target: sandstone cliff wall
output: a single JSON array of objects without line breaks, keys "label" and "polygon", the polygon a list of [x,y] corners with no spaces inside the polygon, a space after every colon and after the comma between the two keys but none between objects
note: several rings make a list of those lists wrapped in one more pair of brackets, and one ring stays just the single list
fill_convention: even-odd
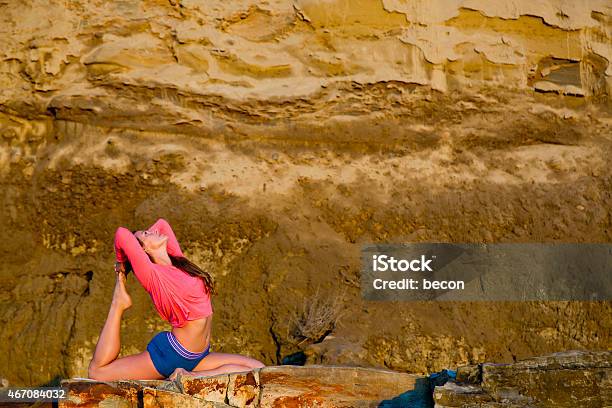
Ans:
[{"label": "sandstone cliff wall", "polygon": [[[423,373],[463,364],[511,361],[536,354],[577,348],[608,349],[612,323],[610,302],[554,302],[471,304],[440,303],[378,304],[362,302],[359,293],[359,247],[363,242],[448,241],[453,242],[609,242],[612,238],[611,122],[611,9],[608,1],[319,1],[22,1],[0,0],[0,181],[2,185],[0,295],[0,356],[0,374],[14,384],[40,384],[59,376],[84,376],[112,294],[112,238],[116,226],[143,227],[162,215],[172,223],[188,255],[214,274],[221,294],[214,302],[213,350],[244,353],[274,364],[290,353],[304,351],[310,363],[353,363]],[[344,293],[345,315],[322,342],[296,344],[291,318],[317,293],[324,298]],[[141,351],[156,331],[168,328],[157,317],[147,295],[130,276],[129,288],[136,302],[123,323],[123,355]]]}]

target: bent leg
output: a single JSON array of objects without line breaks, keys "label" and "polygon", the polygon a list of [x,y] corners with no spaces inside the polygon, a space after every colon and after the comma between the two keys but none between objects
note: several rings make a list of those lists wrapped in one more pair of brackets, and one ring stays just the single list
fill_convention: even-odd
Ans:
[{"label": "bent leg", "polygon": [[97,367],[103,366],[115,360],[119,353],[120,349],[120,329],[121,319],[124,311],[131,307],[132,301],[125,287],[125,274],[116,272],[116,281],[111,306],[107,318],[100,335],[90,366]]},{"label": "bent leg", "polygon": [[258,360],[243,355],[235,354],[211,352],[205,357],[199,363],[192,371],[194,372],[212,370],[225,365],[235,365],[245,367],[247,368],[243,369],[237,371],[247,371],[256,368],[260,368],[266,366]]},{"label": "bent leg", "polygon": [[165,377],[158,373],[147,350],[141,353],[120,358],[115,360],[109,364],[101,367],[90,367],[89,373],[89,377],[95,380],[104,381],[111,381],[121,379],[139,379],[143,380],[156,379],[164,379]]},{"label": "bent leg", "polygon": [[[92,359],[89,365],[89,377],[93,379],[102,380],[107,380],[123,378],[127,379],[131,379],[135,376],[145,375],[147,379],[156,376],[155,378],[159,378],[159,374],[155,369],[149,356],[148,352],[116,360],[120,350],[120,329],[121,319],[124,311],[131,306],[131,299],[125,288],[125,275],[122,273],[117,273],[117,278],[111,306],[105,323],[102,330]],[[153,371],[149,370],[152,366]]]},{"label": "bent leg", "polygon": [[113,304],[110,308],[107,318],[102,330],[92,359],[89,366],[90,369],[100,367],[108,364],[117,358],[120,350],[120,327],[122,315],[124,311],[122,308]]},{"label": "bent leg", "polygon": [[110,310],[108,317],[101,334],[88,371],[89,378],[101,381],[110,381],[120,379],[163,379],[164,377],[156,370],[148,351],[116,359],[120,349],[120,321],[124,310],[113,305]]}]

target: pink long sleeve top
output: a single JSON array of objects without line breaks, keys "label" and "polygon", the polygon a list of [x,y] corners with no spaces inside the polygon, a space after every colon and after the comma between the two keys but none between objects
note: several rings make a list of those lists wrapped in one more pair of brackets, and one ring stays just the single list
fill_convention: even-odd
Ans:
[{"label": "pink long sleeve top", "polygon": [[[119,227],[116,232],[114,241],[116,258],[118,262],[129,261],[136,277],[150,296],[156,309],[161,317],[175,327],[182,327],[189,321],[212,315],[213,311],[210,296],[205,291],[205,285],[201,278],[194,277],[171,265],[161,265],[153,263],[142,247],[137,239],[127,228]],[[182,257],[183,255],[178,242],[170,226],[166,220],[160,219],[147,230],[151,232],[156,231],[167,236],[167,251],[169,255]]]}]

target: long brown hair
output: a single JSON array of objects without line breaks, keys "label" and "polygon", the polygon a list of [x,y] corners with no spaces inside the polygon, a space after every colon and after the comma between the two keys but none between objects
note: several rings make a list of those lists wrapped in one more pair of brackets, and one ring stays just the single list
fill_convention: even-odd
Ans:
[{"label": "long brown hair", "polygon": [[173,256],[168,254],[173,266],[192,276],[201,278],[204,283],[206,293],[210,295],[215,295],[216,293],[213,280],[209,273],[203,270],[198,266],[185,257]]}]

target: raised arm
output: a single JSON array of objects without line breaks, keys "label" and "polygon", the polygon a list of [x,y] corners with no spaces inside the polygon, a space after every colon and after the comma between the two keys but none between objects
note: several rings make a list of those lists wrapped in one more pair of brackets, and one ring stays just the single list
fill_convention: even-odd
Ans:
[{"label": "raised arm", "polygon": [[149,257],[141,246],[136,237],[127,229],[123,227],[119,227],[116,232],[114,242],[116,258],[117,262],[124,262],[129,261],[137,278],[145,289],[149,291],[151,284],[151,275],[153,272],[153,264]]},{"label": "raised arm", "polygon": [[168,254],[173,256],[180,257],[184,256],[182,252],[176,237],[171,227],[168,222],[164,219],[160,217],[147,231],[156,231],[167,236],[168,237],[167,246],[167,250]]}]

